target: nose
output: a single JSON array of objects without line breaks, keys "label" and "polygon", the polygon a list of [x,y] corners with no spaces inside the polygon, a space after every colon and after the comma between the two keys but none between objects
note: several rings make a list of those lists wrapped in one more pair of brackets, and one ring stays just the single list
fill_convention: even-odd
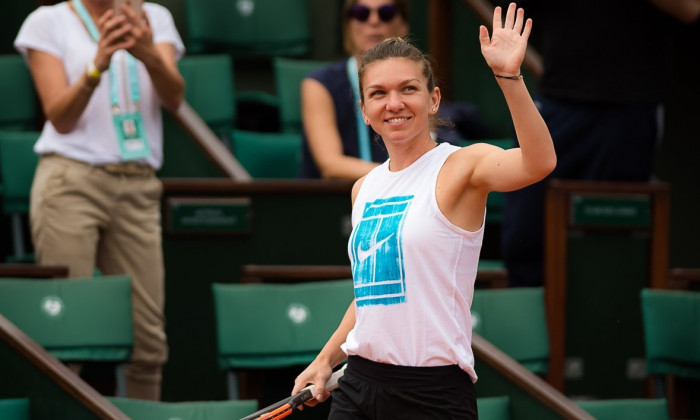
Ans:
[{"label": "nose", "polygon": [[387,96],[386,109],[390,111],[396,111],[401,109],[405,106],[402,99],[398,92],[390,91]]}]

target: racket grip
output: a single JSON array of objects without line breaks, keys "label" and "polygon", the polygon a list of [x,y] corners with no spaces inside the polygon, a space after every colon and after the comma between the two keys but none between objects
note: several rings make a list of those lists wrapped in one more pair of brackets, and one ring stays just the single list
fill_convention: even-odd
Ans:
[{"label": "racket grip", "polygon": [[[339,369],[332,373],[332,374],[325,384],[325,389],[330,392],[338,387],[338,382],[339,378],[343,376],[345,369],[347,365],[345,364]],[[313,398],[316,394],[314,385],[310,385],[303,390],[309,390]]]}]

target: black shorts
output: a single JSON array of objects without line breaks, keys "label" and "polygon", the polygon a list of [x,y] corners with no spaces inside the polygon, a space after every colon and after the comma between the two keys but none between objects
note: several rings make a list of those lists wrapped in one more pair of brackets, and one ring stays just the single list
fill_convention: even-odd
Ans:
[{"label": "black shorts", "polygon": [[334,391],[328,420],[373,420],[408,419],[453,420],[478,420],[475,389],[470,376],[456,365],[433,367],[408,367],[374,362],[357,356],[350,356],[344,376],[339,381],[339,388]]}]

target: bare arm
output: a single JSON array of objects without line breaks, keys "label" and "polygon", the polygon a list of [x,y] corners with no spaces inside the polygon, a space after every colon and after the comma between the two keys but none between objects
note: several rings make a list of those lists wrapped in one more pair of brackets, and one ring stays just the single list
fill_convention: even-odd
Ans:
[{"label": "bare arm", "polygon": [[[70,85],[62,62],[59,58],[45,52],[34,50],[28,50],[28,57],[29,66],[45,116],[49,120],[59,133],[68,133],[73,129],[84,111],[90,99],[95,88],[101,81],[88,78],[84,73],[74,84]],[[94,60],[95,65],[102,73],[108,69],[111,58],[115,51],[131,45],[122,38],[131,28],[124,16],[117,16],[110,10],[99,19],[100,37],[98,44],[98,50]]]},{"label": "bare arm", "polygon": [[355,302],[353,299],[338,327],[315,359],[296,379],[292,394],[296,393],[309,384],[313,383],[317,392],[316,402],[323,401],[331,394],[325,390],[325,384],[332,372],[332,369],[346,359],[346,355],[342,350],[340,346],[346,339],[348,334],[355,325]]},{"label": "bare arm", "polygon": [[355,180],[364,175],[378,164],[372,162],[368,162],[355,157],[344,155],[341,136],[338,130],[334,104],[331,96],[324,86],[314,79],[305,78],[301,86],[302,110],[303,124],[310,150],[323,178],[331,178]]},{"label": "bare arm", "polygon": [[[519,142],[519,148],[504,150],[496,148],[482,149],[476,160],[471,182],[475,186],[484,185],[490,191],[507,191],[521,188],[541,180],[553,170],[556,164],[556,156],[550,134],[522,79],[496,78],[509,108]],[[493,34],[489,40],[487,28],[480,26],[480,38],[482,52],[487,62],[495,74],[511,77],[518,76],[532,25],[530,18],[525,22],[523,9],[516,10],[515,3],[510,3],[504,24],[501,20],[501,10],[498,6],[494,12]]]},{"label": "bare arm", "polygon": [[651,0],[651,3],[661,10],[680,21],[688,24],[696,21],[700,15],[700,0]]}]

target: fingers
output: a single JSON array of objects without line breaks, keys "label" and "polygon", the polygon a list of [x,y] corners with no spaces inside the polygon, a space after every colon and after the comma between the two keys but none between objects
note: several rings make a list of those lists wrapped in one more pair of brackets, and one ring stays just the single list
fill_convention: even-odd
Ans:
[{"label": "fingers", "polygon": [[502,28],[503,27],[502,20],[502,14],[501,7],[497,6],[494,10],[492,27],[494,31],[498,28]]},{"label": "fingers", "polygon": [[520,9],[517,9],[515,20],[513,28],[517,33],[521,33],[523,28],[524,16],[524,11],[522,8],[518,8]]},{"label": "fingers", "polygon": [[525,23],[525,25],[524,29],[522,33],[522,37],[527,41],[529,38],[531,32],[532,26],[532,19],[528,18]]},{"label": "fingers", "polygon": [[479,40],[482,47],[485,46],[489,45],[490,42],[488,30],[484,25],[480,25],[479,30]]},{"label": "fingers", "polygon": [[514,23],[516,11],[516,4],[514,3],[510,3],[506,14],[505,23],[503,27],[507,29],[513,28],[514,27]]}]

